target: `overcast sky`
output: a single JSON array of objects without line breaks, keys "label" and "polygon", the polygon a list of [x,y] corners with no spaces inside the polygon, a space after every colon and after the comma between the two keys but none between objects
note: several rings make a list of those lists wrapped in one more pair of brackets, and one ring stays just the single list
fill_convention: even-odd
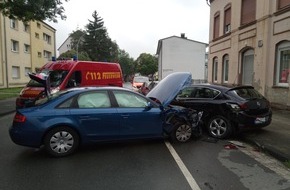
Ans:
[{"label": "overcast sky", "polygon": [[124,49],[132,57],[136,59],[141,53],[145,53],[156,54],[158,40],[172,36],[179,36],[182,32],[189,39],[205,43],[208,43],[209,35],[209,19],[210,9],[205,0],[70,0],[67,2],[64,1],[65,14],[67,18],[65,21],[58,19],[58,23],[49,23],[52,27],[56,29],[56,49],[66,40],[70,33],[78,29],[84,29],[89,22],[88,20],[93,20],[92,13],[96,10],[99,17],[103,18],[104,23],[110,38],[118,44],[120,49]]}]

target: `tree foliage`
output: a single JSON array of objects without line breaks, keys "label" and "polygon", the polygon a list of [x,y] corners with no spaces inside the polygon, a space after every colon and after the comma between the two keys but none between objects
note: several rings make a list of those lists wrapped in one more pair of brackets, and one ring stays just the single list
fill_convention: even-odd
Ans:
[{"label": "tree foliage", "polygon": [[105,61],[112,62],[117,60],[118,56],[118,47],[117,43],[112,41],[110,37],[108,35],[107,30],[104,26],[104,23],[102,18],[98,16],[97,10],[92,13],[93,20],[89,20],[89,24],[86,25],[86,33],[87,33],[84,37],[84,47],[90,58],[95,61]]},{"label": "tree foliage", "polygon": [[135,73],[134,68],[134,59],[130,57],[128,53],[124,50],[119,50],[119,56],[118,61],[122,69],[123,76],[125,81],[128,81],[133,74]]},{"label": "tree foliage", "polygon": [[[61,54],[58,58],[59,59],[65,59],[63,60],[71,59],[75,57],[76,57],[77,54],[75,50],[70,50],[66,52]],[[81,60],[85,61],[89,61],[91,60],[88,55],[87,53],[82,51],[83,52],[79,52],[78,55],[78,59]]]},{"label": "tree foliage", "polygon": [[55,22],[57,22],[57,18],[59,17],[63,20],[67,18],[64,14],[64,7],[62,6],[63,2],[63,1],[67,2],[69,0],[3,0],[4,1],[0,1],[0,11],[1,11],[3,15],[7,16],[12,19],[20,20],[24,22],[32,21],[36,20],[40,21],[47,20]]},{"label": "tree foliage", "polygon": [[82,30],[75,30],[77,31],[73,31],[70,35],[71,39],[71,49],[82,51],[84,50],[83,43],[84,45],[84,36],[86,35],[86,31]]},{"label": "tree foliage", "polygon": [[147,76],[151,75],[153,76],[158,70],[158,61],[156,57],[150,54],[146,53],[142,53],[137,59],[135,62],[135,70],[141,74],[142,75]]}]

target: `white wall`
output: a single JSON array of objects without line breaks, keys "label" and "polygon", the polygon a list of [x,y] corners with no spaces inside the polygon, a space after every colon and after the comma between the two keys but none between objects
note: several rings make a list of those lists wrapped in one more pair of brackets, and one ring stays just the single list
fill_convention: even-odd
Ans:
[{"label": "white wall", "polygon": [[161,78],[158,80],[165,77],[169,74],[175,72],[192,72],[192,79],[200,79],[205,80],[205,64],[206,44],[197,42],[190,40],[174,36],[166,39],[162,40],[162,45],[161,49],[159,53],[159,73],[161,73]]},{"label": "white wall", "polygon": [[66,51],[71,50],[71,39],[69,36],[64,42],[58,49],[59,56],[60,55],[63,53],[68,52]]}]

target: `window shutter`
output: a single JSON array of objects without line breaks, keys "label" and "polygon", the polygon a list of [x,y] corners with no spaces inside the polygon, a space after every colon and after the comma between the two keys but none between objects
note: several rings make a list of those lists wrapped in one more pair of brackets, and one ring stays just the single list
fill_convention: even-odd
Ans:
[{"label": "window shutter", "polygon": [[230,32],[231,28],[231,8],[227,8],[229,9],[226,9],[224,15],[225,13],[225,17],[224,20],[225,18],[224,23],[224,33],[226,33]]},{"label": "window shutter", "polygon": [[243,25],[251,22],[255,20],[256,14],[256,0],[242,0],[242,4],[241,17],[241,25]]},{"label": "window shutter", "polygon": [[214,22],[214,34],[213,38],[215,39],[219,37],[219,29],[220,23],[219,25],[220,21],[220,17],[218,14],[216,17],[215,15]]},{"label": "window shutter", "polygon": [[289,5],[290,5],[290,0],[279,0],[278,5],[278,9],[284,8],[285,7]]}]

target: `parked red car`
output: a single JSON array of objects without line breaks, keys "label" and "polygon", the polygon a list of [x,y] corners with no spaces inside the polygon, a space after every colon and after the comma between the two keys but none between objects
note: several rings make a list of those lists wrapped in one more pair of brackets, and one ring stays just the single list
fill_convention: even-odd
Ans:
[{"label": "parked red car", "polygon": [[139,93],[140,93],[144,95],[146,95],[157,85],[159,81],[153,81],[149,82],[144,82],[141,87],[140,86]]}]

